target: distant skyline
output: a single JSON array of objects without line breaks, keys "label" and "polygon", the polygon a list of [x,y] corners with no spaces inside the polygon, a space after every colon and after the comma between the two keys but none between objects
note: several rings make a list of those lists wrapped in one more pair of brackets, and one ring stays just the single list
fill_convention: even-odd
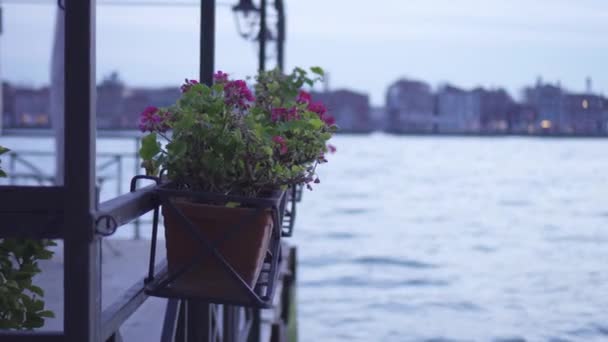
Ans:
[{"label": "distant skyline", "polygon": [[[608,2],[601,0],[538,0],[533,3],[522,0],[501,1],[497,0],[380,0],[373,2],[359,0],[307,1],[286,0],[288,22],[287,67],[320,65],[330,72],[331,88],[349,88],[370,94],[373,105],[383,105],[387,85],[402,77],[425,80],[435,87],[446,82],[466,88],[478,86],[506,88],[514,97],[519,98],[521,88],[535,83],[538,76],[551,83],[559,81],[567,90],[584,92],[586,76],[592,77],[594,92],[608,94],[608,40]],[[195,78],[198,73],[198,9],[194,7],[120,7],[103,5],[98,8],[98,80],[116,69],[128,85],[142,86],[178,85],[184,78]],[[4,33],[0,38],[1,73],[4,80],[36,86],[48,83],[48,79],[55,10],[54,6],[4,4]],[[241,76],[253,74],[256,68],[256,47],[237,36],[233,15],[226,1],[219,1],[217,17],[217,68]]]}]

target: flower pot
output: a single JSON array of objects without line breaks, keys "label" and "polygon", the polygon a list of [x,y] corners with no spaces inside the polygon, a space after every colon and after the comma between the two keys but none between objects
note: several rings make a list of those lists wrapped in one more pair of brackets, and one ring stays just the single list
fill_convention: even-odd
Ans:
[{"label": "flower pot", "polygon": [[[241,277],[248,287],[253,288],[260,274],[272,234],[274,225],[272,211],[268,209],[236,208],[190,202],[184,199],[173,199],[171,201],[179,212],[185,216],[200,233],[205,240],[214,246],[236,273]],[[225,265],[206,247],[175,213],[165,205],[162,209],[165,225],[165,233],[169,274],[176,272],[202,254],[198,261],[170,284],[172,289],[187,296],[207,298],[221,298],[229,300],[247,300],[247,290]]]}]

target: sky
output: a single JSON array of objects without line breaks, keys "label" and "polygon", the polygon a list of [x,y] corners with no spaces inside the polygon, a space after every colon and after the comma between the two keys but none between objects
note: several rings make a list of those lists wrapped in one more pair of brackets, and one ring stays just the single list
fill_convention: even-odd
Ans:
[{"label": "sky", "polygon": [[[372,105],[383,105],[387,85],[403,77],[427,81],[435,88],[447,82],[462,87],[504,87],[517,99],[522,87],[535,83],[539,75],[547,82],[556,82],[573,91],[584,91],[586,77],[592,77],[594,92],[608,94],[608,0],[396,0],[285,0],[288,24],[286,60],[287,68],[319,65],[329,72],[330,89],[347,88],[370,94]],[[97,15],[97,76],[99,81],[115,69],[128,85],[147,86],[178,85],[185,78],[195,78],[198,73],[198,29],[199,15],[197,7],[126,7],[99,4]],[[4,31],[0,39],[0,73],[3,79],[27,85],[40,85],[48,82],[55,7],[50,5],[26,5],[16,0],[4,0]],[[240,77],[255,74],[257,53],[255,44],[239,38],[230,6],[234,1],[218,0],[216,68]]]}]

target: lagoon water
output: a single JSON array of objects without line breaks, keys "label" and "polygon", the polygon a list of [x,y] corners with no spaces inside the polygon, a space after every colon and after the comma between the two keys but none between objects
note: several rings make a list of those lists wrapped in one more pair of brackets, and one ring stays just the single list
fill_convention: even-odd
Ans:
[{"label": "lagoon water", "polygon": [[[311,192],[306,191],[298,209],[294,241],[298,246],[299,267],[298,282],[299,335],[302,341],[608,341],[608,156],[607,141],[599,139],[474,138],[402,137],[374,133],[370,136],[338,136],[333,143],[339,149],[327,165],[320,166],[321,183]],[[19,139],[2,137],[0,144],[18,146],[22,149],[49,149],[48,141],[34,140],[16,145]],[[99,150],[133,151],[132,142],[108,140],[99,142]],[[112,197],[115,187],[110,179],[102,190],[102,199]],[[129,238],[133,232],[125,228],[118,237]],[[125,175],[129,175],[130,166],[124,166]],[[51,162],[42,162],[50,169]]]}]

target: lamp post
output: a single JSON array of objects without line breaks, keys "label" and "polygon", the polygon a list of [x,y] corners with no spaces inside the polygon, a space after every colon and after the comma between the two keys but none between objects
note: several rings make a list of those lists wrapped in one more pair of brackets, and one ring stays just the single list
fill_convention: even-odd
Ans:
[{"label": "lamp post", "polygon": [[200,75],[200,81],[205,84],[210,86],[213,82],[213,78],[215,57],[215,0],[201,0],[201,15],[200,38],[200,65],[199,69]]},{"label": "lamp post", "polygon": [[285,30],[286,25],[285,20],[285,16],[284,5],[283,0],[275,0],[275,8],[277,12],[278,16],[277,23],[277,64],[281,72],[284,68],[284,51],[285,35],[286,37]]},{"label": "lamp post", "polygon": [[259,38],[258,36],[259,42],[259,62],[258,71],[265,71],[266,53],[267,28],[266,23],[267,19],[266,18],[266,0],[261,0],[260,17],[260,25]]}]

